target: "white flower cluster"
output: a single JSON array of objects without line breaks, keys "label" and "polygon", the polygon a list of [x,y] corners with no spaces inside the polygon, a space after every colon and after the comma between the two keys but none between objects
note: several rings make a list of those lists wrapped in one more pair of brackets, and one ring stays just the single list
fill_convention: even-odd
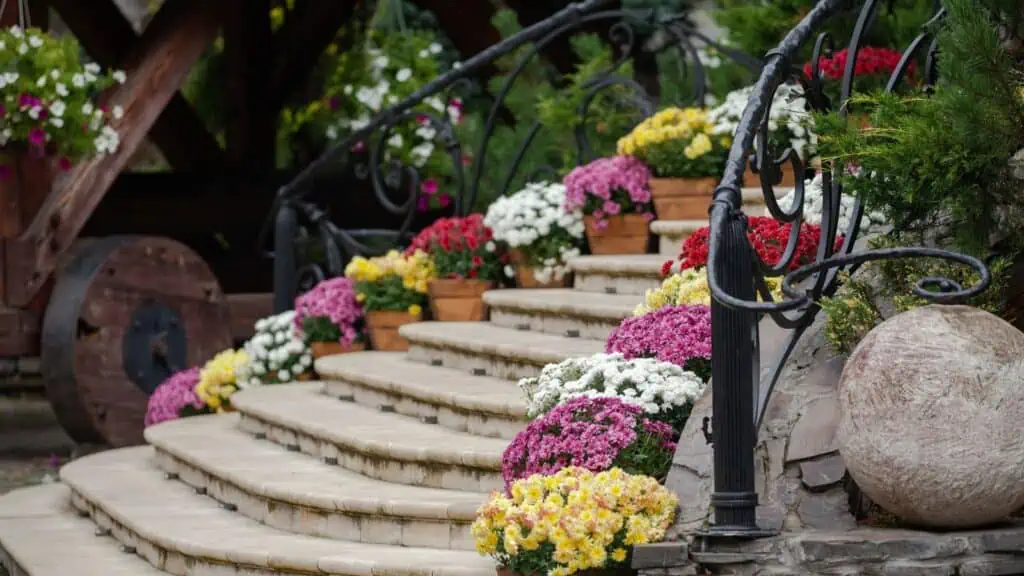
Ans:
[{"label": "white flower cluster", "polygon": [[294,325],[295,311],[289,311],[261,319],[255,323],[255,335],[243,346],[250,359],[250,363],[238,376],[239,388],[264,384],[286,383],[294,380],[303,374],[311,370],[313,362],[311,351]]},{"label": "white flower cluster", "polygon": [[563,232],[564,242],[557,247],[558,255],[546,257],[534,270],[535,279],[543,283],[563,278],[570,270],[565,262],[581,254],[575,241],[583,238],[585,229],[581,210],[568,211],[564,208],[566,189],[562,183],[528,183],[525,188],[509,196],[501,197],[489,206],[483,223],[493,231],[494,239],[511,247],[529,251],[529,247],[559,231]]},{"label": "white flower cluster", "polygon": [[[818,137],[813,130],[813,122],[808,104],[801,87],[797,85],[782,84],[774,94],[768,121],[769,133],[785,132],[784,138],[802,159],[806,161],[816,153]],[[723,103],[709,111],[708,119],[714,126],[714,134],[733,136],[738,128],[740,119],[754,87],[750,86],[729,93]]]},{"label": "white flower cluster", "polygon": [[677,365],[652,359],[626,359],[620,354],[596,354],[590,357],[574,358],[545,366],[539,377],[520,379],[519,386],[528,398],[528,415],[532,418],[547,412],[556,406],[574,398],[583,397],[616,397],[627,403],[641,406],[647,414],[658,414],[694,403],[704,391],[705,383],[692,372],[685,371]]},{"label": "white flower cluster", "polygon": [[[328,139],[333,140],[345,133],[362,129],[370,123],[372,116],[381,111],[385,105],[392,105],[398,103],[402,93],[409,94],[411,90],[397,90],[398,86],[407,82],[414,76],[413,70],[407,67],[400,68],[392,73],[389,68],[393,62],[377,48],[369,48],[367,52],[370,58],[368,69],[370,84],[361,86],[346,85],[343,89],[344,96],[353,96],[361,106],[358,117],[352,118],[340,118],[336,124],[327,127],[326,134]],[[414,165],[419,168],[425,165],[435,150],[434,139],[437,131],[427,122],[422,122],[414,132],[420,141],[413,145],[409,151]],[[447,114],[449,121],[454,124],[461,120],[461,107],[452,103],[446,104],[439,96],[435,95],[425,99],[423,103],[437,114]],[[442,46],[435,42],[419,52],[419,58],[436,57],[442,50]],[[388,140],[388,144],[392,149],[401,150],[407,145],[401,134],[393,134]]]},{"label": "white flower cluster", "polygon": [[[824,195],[822,174],[819,172],[813,179],[806,182],[804,194],[804,220],[808,223],[820,225],[822,220],[824,207]],[[840,202],[838,233],[843,235],[848,228],[854,208],[855,198],[843,193]],[[877,227],[883,226],[887,223],[884,215],[878,211],[866,211],[861,222],[861,231],[865,233]],[[787,211],[791,210],[796,195],[792,192],[779,201],[781,208]]]},{"label": "white flower cluster", "polygon": [[[33,95],[28,101],[20,101],[26,95],[10,94],[5,97],[10,116],[9,122],[16,123],[23,118],[22,113],[28,116],[34,123],[42,118],[48,124],[57,129],[65,128],[67,107],[66,99],[75,91],[89,94],[96,91],[102,70],[97,63],[86,63],[81,73],[75,72],[68,77],[64,71],[54,68],[35,79]],[[115,129],[105,123],[106,111],[95,107],[87,98],[80,112],[89,119],[88,130],[95,135],[93,139],[96,154],[112,154],[119,148],[120,138]],[[10,36],[17,41],[17,45],[10,47],[21,56],[27,56],[29,52],[44,47],[44,34],[35,29],[23,30],[16,25],[9,29]],[[8,71],[0,74],[0,91],[15,84],[21,76],[18,71]],[[14,134],[9,127],[0,131],[0,146],[5,146]],[[118,70],[111,73],[111,78],[120,85],[127,81],[126,72]],[[110,116],[119,121],[124,115],[123,107],[116,105],[110,109]],[[0,41],[0,52],[9,49],[5,42]],[[51,135],[47,133],[46,138],[50,139]]]}]

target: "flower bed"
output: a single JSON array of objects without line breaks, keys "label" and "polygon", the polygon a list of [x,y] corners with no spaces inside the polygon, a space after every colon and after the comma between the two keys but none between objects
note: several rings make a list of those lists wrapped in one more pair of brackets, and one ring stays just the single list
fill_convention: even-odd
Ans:
[{"label": "flower bed", "polygon": [[606,345],[606,353],[620,353],[626,358],[655,358],[660,361],[674,364],[697,375],[704,383],[710,379],[711,337],[711,323],[710,308],[705,305],[685,305],[681,306],[667,306],[643,315],[625,319],[609,336]]},{"label": "flower bed", "polygon": [[[565,209],[566,189],[563,184],[542,182],[528,184],[525,188],[510,196],[498,198],[488,209],[483,223],[493,231],[494,239],[521,254],[523,262],[520,266],[530,267],[537,282],[542,284],[562,280],[570,271],[565,262],[580,254],[579,246],[584,235],[584,228],[581,209],[569,211]],[[505,274],[510,277],[509,271],[506,267]]]},{"label": "flower bed", "polygon": [[580,398],[615,398],[625,403],[641,407],[648,418],[668,424],[678,434],[682,429],[693,403],[703,393],[704,383],[695,374],[684,371],[680,366],[650,358],[627,359],[620,352],[568,359],[559,363],[545,366],[538,377],[522,379],[518,384],[528,398],[527,411],[530,418],[538,418],[560,406]]},{"label": "flower bed", "polygon": [[663,539],[674,518],[678,497],[649,477],[630,475],[618,468],[596,473],[577,467],[569,467],[549,476],[538,475],[517,481],[510,486],[509,495],[495,494],[479,510],[471,530],[479,554],[492,556],[501,567],[521,575],[567,576],[578,572],[599,569],[629,569],[632,546],[657,542]]}]

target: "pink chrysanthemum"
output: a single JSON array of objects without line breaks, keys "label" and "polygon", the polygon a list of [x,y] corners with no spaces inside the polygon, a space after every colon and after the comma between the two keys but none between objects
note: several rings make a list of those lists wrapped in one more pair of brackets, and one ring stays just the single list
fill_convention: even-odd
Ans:
[{"label": "pink chrysanthemum", "polygon": [[340,334],[340,343],[349,347],[359,334],[357,327],[363,316],[362,305],[358,302],[353,282],[346,277],[336,277],[319,282],[314,288],[298,297],[295,302],[295,327],[301,332],[307,318],[323,317],[329,319],[331,323],[337,327]]},{"label": "pink chrysanthemum", "polygon": [[638,317],[627,318],[611,333],[607,341],[605,351],[609,353],[620,352],[626,358],[655,358],[660,361],[669,362],[685,368],[688,361],[695,358],[711,359],[711,315],[709,306],[699,305],[689,306],[666,306]]},{"label": "pink chrysanthemum", "polygon": [[162,422],[179,418],[182,409],[189,405],[198,410],[202,409],[205,405],[195,393],[195,389],[200,377],[200,369],[198,367],[176,372],[159,385],[149,399],[143,425],[147,427]]}]

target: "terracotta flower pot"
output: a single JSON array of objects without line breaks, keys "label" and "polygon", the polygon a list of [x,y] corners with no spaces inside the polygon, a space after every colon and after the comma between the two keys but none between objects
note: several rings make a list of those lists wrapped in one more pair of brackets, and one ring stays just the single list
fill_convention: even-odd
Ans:
[{"label": "terracotta flower pot", "polygon": [[409,347],[408,341],[399,335],[398,330],[400,326],[407,324],[421,321],[421,317],[412,315],[405,311],[379,310],[367,312],[366,320],[370,341],[375,350],[384,351],[406,351]]},{"label": "terracotta flower pot", "polygon": [[[781,166],[782,172],[782,179],[780,183],[775,186],[781,187],[791,187],[795,186],[795,174],[792,165],[787,162]],[[761,174],[755,174],[749,166],[744,174],[744,179],[743,186],[749,188],[761,188]]]},{"label": "terracotta flower pot", "polygon": [[649,233],[647,220],[640,214],[621,214],[607,218],[607,227],[600,231],[597,226],[597,219],[592,216],[585,216],[584,220],[587,239],[592,253],[596,255],[629,254],[646,254]]},{"label": "terracotta flower pot", "polygon": [[436,279],[428,282],[428,293],[430,297],[430,307],[435,321],[485,321],[487,311],[482,299],[482,294],[493,287],[493,282],[477,279]]},{"label": "terracotta flower pot", "polygon": [[339,342],[311,342],[310,347],[314,358],[319,358],[327,356],[363,351],[366,349],[365,343],[359,342],[354,342],[347,346]]},{"label": "terracotta flower pot", "polygon": [[[581,576],[635,576],[638,572],[630,568],[606,568],[602,569],[590,569],[577,572],[576,575]],[[499,566],[496,569],[496,576],[541,576],[538,574],[520,574],[508,568]]]},{"label": "terracotta flower pot", "polygon": [[554,279],[547,282],[539,282],[535,276],[535,268],[529,265],[528,260],[520,250],[514,249],[509,251],[511,262],[515,264],[517,285],[521,288],[564,288],[570,286],[571,274],[566,274],[560,279]]},{"label": "terracotta flower pot", "polygon": [[705,178],[652,178],[649,183],[657,217],[662,220],[708,220],[708,213],[713,193],[718,182],[713,176]]}]

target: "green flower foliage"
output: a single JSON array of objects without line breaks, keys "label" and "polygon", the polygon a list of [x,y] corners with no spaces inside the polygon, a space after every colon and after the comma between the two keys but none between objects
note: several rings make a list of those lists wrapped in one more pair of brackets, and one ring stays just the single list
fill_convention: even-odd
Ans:
[{"label": "green flower foliage", "polygon": [[897,231],[926,230],[943,223],[955,233],[955,248],[975,254],[985,254],[993,233],[1008,233],[1019,248],[1021,236],[1013,233],[1022,223],[1000,218],[1005,208],[1015,208],[1020,200],[1021,182],[1013,178],[1008,161],[1024,144],[1024,80],[1017,57],[1006,50],[999,26],[1000,19],[1020,22],[1024,6],[1005,0],[949,0],[946,4],[949,13],[940,30],[940,82],[931,96],[881,94],[854,96],[853,107],[870,111],[870,127],[861,128],[832,114],[816,118],[821,155],[826,161],[855,164],[862,169],[861,178],[847,175],[842,183],[873,207],[883,210]]}]

